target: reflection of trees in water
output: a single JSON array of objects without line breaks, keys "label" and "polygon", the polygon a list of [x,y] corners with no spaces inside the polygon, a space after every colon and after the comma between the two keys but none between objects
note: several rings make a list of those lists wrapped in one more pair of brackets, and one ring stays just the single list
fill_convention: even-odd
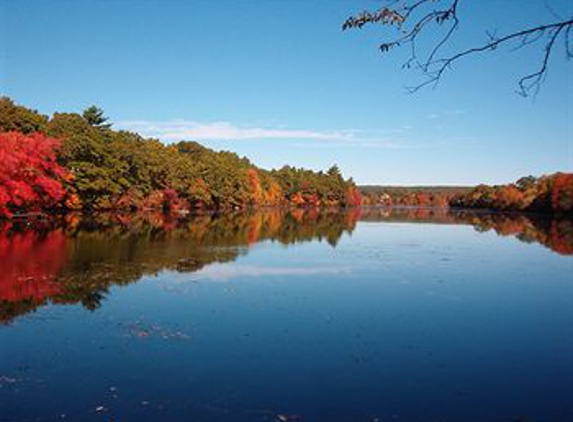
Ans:
[{"label": "reflection of trees in water", "polygon": [[500,236],[514,236],[520,240],[529,243],[539,243],[557,253],[564,255],[573,255],[573,219],[557,219],[539,215],[516,213],[502,213],[456,210],[449,210],[445,208],[367,208],[362,211],[361,220],[370,221],[411,222],[442,224],[470,224],[477,230],[481,232],[493,230]]},{"label": "reflection of trees in water", "polygon": [[247,252],[250,244],[266,240],[289,244],[323,239],[335,247],[343,233],[353,231],[359,215],[357,211],[341,212],[337,211],[295,210],[290,211],[270,210],[266,212],[250,213],[201,214],[188,219],[179,219],[161,214],[116,215],[104,214],[84,219],[77,215],[70,215],[59,221],[13,224],[0,227],[0,321],[6,322],[50,301],[54,303],[80,303],[88,309],[97,309],[111,286],[133,283],[145,275],[152,275],[164,270],[183,272],[194,272],[214,262],[228,262]]},{"label": "reflection of trees in water", "polygon": [[56,277],[67,258],[66,237],[61,229],[52,230],[47,232],[30,230],[11,232],[11,227],[6,227],[0,231],[0,322],[33,309],[45,301],[46,297],[54,296],[60,293],[60,285],[56,281]]},{"label": "reflection of trees in water", "polygon": [[473,220],[472,224],[478,229],[484,231],[493,230],[498,234],[504,236],[512,235],[525,242],[531,243],[535,242],[541,244],[555,252],[564,255],[573,255],[573,220],[567,219],[549,219],[537,216],[511,216],[491,214],[483,217],[478,221]]},{"label": "reflection of trees in water", "polygon": [[112,215],[104,214],[85,219],[71,214],[61,221],[41,221],[31,225],[14,223],[0,227],[0,322],[7,322],[50,301],[63,304],[80,303],[89,310],[98,308],[112,286],[133,283],[145,275],[152,275],[164,270],[183,272],[194,272],[212,263],[230,262],[248,251],[249,245],[266,240],[275,241],[285,245],[322,239],[335,247],[344,232],[352,232],[358,219],[366,221],[409,222],[448,224],[470,224],[480,231],[493,230],[501,236],[514,236],[522,241],[539,243],[560,254],[573,255],[573,222],[569,220],[554,220],[523,214],[481,213],[466,211],[449,211],[443,208],[365,208],[344,212],[295,209],[290,211],[271,210],[264,212],[250,213],[201,214],[188,219],[178,219],[161,214]]}]

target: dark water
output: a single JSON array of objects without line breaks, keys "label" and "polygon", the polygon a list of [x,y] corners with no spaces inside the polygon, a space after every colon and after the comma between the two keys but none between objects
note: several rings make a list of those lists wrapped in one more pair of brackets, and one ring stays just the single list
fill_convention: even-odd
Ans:
[{"label": "dark water", "polygon": [[268,212],[255,214],[203,215],[182,222],[157,215],[130,216],[101,216],[89,220],[71,216],[64,221],[6,224],[0,228],[0,421],[474,421],[573,421],[573,223],[522,216],[430,210],[365,210],[344,213]]}]

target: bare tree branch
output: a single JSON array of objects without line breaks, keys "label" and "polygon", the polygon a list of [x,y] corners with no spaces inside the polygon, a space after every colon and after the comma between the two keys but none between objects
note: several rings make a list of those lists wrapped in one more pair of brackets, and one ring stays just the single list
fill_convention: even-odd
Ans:
[{"label": "bare tree branch", "polygon": [[[557,39],[562,35],[564,42],[565,56],[569,59],[573,57],[571,42],[573,19],[562,19],[552,23],[530,27],[499,37],[495,34],[488,34],[488,41],[481,45],[463,50],[454,54],[441,56],[442,50],[459,27],[458,6],[460,0],[412,0],[411,2],[395,1],[375,12],[364,12],[345,21],[342,26],[342,30],[357,29],[369,24],[380,24],[394,27],[402,34],[395,39],[382,43],[379,48],[383,52],[387,52],[396,47],[410,45],[410,54],[402,68],[409,68],[413,66],[422,72],[426,80],[416,86],[409,88],[409,92],[414,92],[428,85],[436,85],[448,69],[461,59],[474,54],[492,51],[505,44],[517,43],[513,50],[540,43],[543,52],[536,70],[522,77],[518,82],[518,94],[526,96],[533,92],[537,93],[548,71],[549,61]],[[446,26],[445,34],[438,40],[425,59],[418,55],[416,44],[418,39],[430,25]],[[440,9],[430,6],[438,4],[446,6]]]}]

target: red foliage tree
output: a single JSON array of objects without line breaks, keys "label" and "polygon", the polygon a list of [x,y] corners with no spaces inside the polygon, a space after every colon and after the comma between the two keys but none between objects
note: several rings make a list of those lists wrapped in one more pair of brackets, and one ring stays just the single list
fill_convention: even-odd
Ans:
[{"label": "red foliage tree", "polygon": [[66,193],[61,182],[71,177],[63,167],[57,164],[55,151],[59,146],[59,141],[38,133],[27,135],[17,132],[0,133],[0,217],[11,217],[14,210],[34,210],[49,209],[61,201]]},{"label": "red foliage tree", "polygon": [[418,206],[429,206],[431,201],[431,198],[429,194],[427,193],[421,192],[416,194],[416,201]]},{"label": "red foliage tree", "polygon": [[573,174],[562,173],[557,175],[556,175],[553,183],[553,187],[551,191],[551,201],[552,207],[555,211],[568,212],[573,211]]},{"label": "red foliage tree", "polygon": [[181,201],[177,193],[174,189],[168,188],[163,190],[162,195],[163,193],[162,200],[162,210],[165,212],[178,212],[181,208]]},{"label": "red foliage tree", "polygon": [[362,202],[362,196],[359,190],[352,186],[347,189],[346,194],[346,202],[348,206],[360,206]]},{"label": "red foliage tree", "polygon": [[313,193],[310,193],[303,196],[304,198],[305,203],[311,206],[315,207],[319,207],[321,202],[317,195]]}]

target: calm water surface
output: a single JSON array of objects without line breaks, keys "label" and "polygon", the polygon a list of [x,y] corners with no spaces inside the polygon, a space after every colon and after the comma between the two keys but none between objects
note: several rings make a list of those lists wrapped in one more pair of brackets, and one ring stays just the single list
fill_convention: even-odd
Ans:
[{"label": "calm water surface", "polygon": [[345,213],[289,212],[200,216],[180,222],[161,216],[101,216],[89,220],[72,217],[60,222],[17,223],[0,227],[0,421],[572,421],[573,417],[573,223],[529,217],[432,210],[364,210]]}]

